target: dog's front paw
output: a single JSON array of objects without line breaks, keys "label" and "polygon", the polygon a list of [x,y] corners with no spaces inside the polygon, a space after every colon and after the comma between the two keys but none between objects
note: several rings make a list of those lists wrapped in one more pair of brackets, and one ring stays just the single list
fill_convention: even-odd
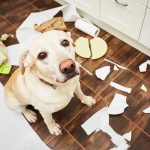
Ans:
[{"label": "dog's front paw", "polygon": [[82,100],[81,102],[84,104],[89,105],[87,106],[91,106],[95,104],[96,102],[96,100],[90,96],[85,96]]},{"label": "dog's front paw", "polygon": [[31,123],[32,123],[36,122],[37,118],[36,113],[31,110],[27,109],[23,112],[23,114],[27,120]]},{"label": "dog's front paw", "polygon": [[50,134],[55,135],[57,136],[62,134],[61,130],[60,129],[60,125],[56,123],[52,123],[54,124],[48,126],[48,127]]}]

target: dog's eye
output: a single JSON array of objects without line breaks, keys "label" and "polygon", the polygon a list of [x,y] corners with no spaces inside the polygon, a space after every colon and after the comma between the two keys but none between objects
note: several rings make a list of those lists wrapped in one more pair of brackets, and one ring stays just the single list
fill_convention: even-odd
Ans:
[{"label": "dog's eye", "polygon": [[38,55],[38,59],[41,60],[45,59],[47,56],[47,52],[40,52]]},{"label": "dog's eye", "polygon": [[64,39],[65,40],[61,41],[61,45],[65,47],[68,47],[70,43],[69,42],[68,40]]}]

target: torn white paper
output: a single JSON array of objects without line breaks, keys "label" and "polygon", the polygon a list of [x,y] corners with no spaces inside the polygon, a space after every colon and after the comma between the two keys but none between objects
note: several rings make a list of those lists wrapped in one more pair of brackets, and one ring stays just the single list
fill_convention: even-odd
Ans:
[{"label": "torn white paper", "polygon": [[129,106],[128,105],[126,101],[126,96],[119,94],[115,94],[114,98],[110,105],[109,106],[108,111],[109,109],[109,114],[114,115],[120,114],[124,112],[125,108]]},{"label": "torn white paper", "polygon": [[147,65],[148,65],[147,61],[143,63],[139,66],[139,71],[142,72],[146,72],[147,70]]},{"label": "torn white paper", "polygon": [[0,107],[1,105],[0,112],[0,121],[1,119],[0,128],[0,149],[3,150],[50,150],[42,141],[30,126],[24,117],[20,114],[16,112],[14,112],[8,109],[4,101],[4,88],[0,82]]},{"label": "torn white paper", "polygon": [[146,92],[147,92],[147,89],[145,85],[143,84],[142,83],[141,89]]},{"label": "torn white paper", "polygon": [[115,132],[112,127],[108,124],[108,126],[107,124],[103,130],[102,128],[102,131],[108,134],[111,138],[112,143],[116,145],[116,150],[126,150],[130,147],[127,143],[123,136],[120,135]]},{"label": "torn white paper", "polygon": [[121,85],[112,81],[110,84],[111,86],[119,90],[129,93],[131,93],[132,89],[133,88],[129,88]]},{"label": "torn white paper", "polygon": [[95,73],[97,77],[98,78],[102,80],[105,80],[108,75],[109,75],[110,71],[110,66],[106,66],[102,67],[96,70]]},{"label": "torn white paper", "polygon": [[150,113],[150,106],[144,110],[142,111],[145,113]]},{"label": "torn white paper", "polygon": [[113,64],[122,69],[126,70],[127,68],[120,65],[114,62],[107,59],[103,59],[106,61]]},{"label": "torn white paper", "polygon": [[120,69],[116,66],[118,65],[114,65],[114,70],[117,71]]},{"label": "torn white paper", "polygon": [[34,24],[40,24],[48,20],[49,19],[53,18],[53,16],[57,14],[60,10],[61,11],[63,12],[63,16],[66,22],[73,22],[80,18],[79,14],[76,11],[75,7],[73,5],[69,4],[66,5],[51,9],[40,12],[35,12],[30,14],[21,25],[17,30],[16,33],[17,40],[21,43],[25,42],[27,39],[31,41],[34,38],[40,33],[34,30]]},{"label": "torn white paper", "polygon": [[118,134],[113,130],[109,124],[109,114],[108,107],[105,107],[97,112],[81,125],[81,126],[87,134],[88,135],[89,135],[94,132],[96,131],[97,132],[101,130],[106,133],[110,136],[112,141],[117,147],[118,148],[123,148],[120,150],[126,150],[130,147],[129,146],[123,136],[122,136]]},{"label": "torn white paper", "polygon": [[126,140],[131,141],[131,137],[132,137],[131,131],[123,135],[123,136]]}]

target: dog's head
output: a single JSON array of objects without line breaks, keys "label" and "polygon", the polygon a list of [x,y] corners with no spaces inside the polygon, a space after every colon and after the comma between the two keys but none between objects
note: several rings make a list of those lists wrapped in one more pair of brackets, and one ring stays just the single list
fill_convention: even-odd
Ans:
[{"label": "dog's head", "polygon": [[75,60],[75,54],[73,48],[73,41],[70,36],[66,33],[62,31],[61,31],[54,30],[43,33],[31,42],[33,43],[29,45],[28,49],[29,50],[24,52],[20,59],[21,69],[23,73],[27,66],[29,68],[35,72],[37,76],[51,83],[56,85],[60,83],[63,83],[74,77],[79,74],[79,68],[76,61]]}]

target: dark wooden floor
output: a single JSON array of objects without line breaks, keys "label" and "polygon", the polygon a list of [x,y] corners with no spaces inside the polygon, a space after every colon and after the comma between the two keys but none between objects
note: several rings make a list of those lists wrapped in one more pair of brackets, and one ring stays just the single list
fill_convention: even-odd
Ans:
[{"label": "dark wooden floor", "polygon": [[[89,76],[86,72],[82,70],[81,81],[83,92],[94,97],[99,101],[94,107],[90,108],[80,103],[80,102],[77,98],[73,98],[71,102],[66,108],[61,111],[54,114],[54,117],[61,126],[64,135],[58,137],[50,135],[47,128],[42,119],[40,115],[38,115],[38,121],[31,125],[41,138],[48,146],[57,150],[79,150],[83,149],[92,150],[107,150],[114,147],[109,136],[107,134],[100,132],[95,133],[89,136],[87,136],[81,127],[81,124],[89,118],[93,114],[97,111],[111,102],[115,93],[121,93],[128,96],[127,101],[129,105],[124,114],[110,117],[110,124],[116,132],[122,135],[127,132],[132,131],[132,139],[129,143],[131,146],[131,150],[150,150],[150,114],[145,114],[141,111],[150,105],[150,66],[146,73],[139,73],[138,68],[139,64],[150,58],[124,42],[113,36],[105,31],[101,30],[100,37],[106,40],[109,49],[107,55],[100,59],[96,60],[83,59],[77,56],[77,60],[81,62],[85,68],[94,73],[95,69],[103,66],[110,65],[113,67],[110,63],[105,62],[102,58],[107,58],[120,64],[130,69],[124,70],[117,71],[112,72],[110,76],[104,81],[97,80],[95,76]],[[32,12],[36,11],[40,11],[59,6],[57,3],[50,0],[16,0],[12,2],[11,0],[0,1],[0,34],[5,33],[11,33],[15,34],[15,30],[26,17]],[[133,92],[131,94],[127,94],[119,91],[109,86],[110,81],[115,81],[125,86],[133,88]],[[72,32],[74,40],[81,36],[87,37],[91,37],[75,29],[73,24],[69,23],[67,25],[70,31]],[[0,80],[4,85],[10,76],[11,75],[4,76],[0,74]],[[140,90],[140,87],[143,82],[148,88],[148,92],[146,93]],[[16,38],[7,41],[6,45],[17,43]]]}]

